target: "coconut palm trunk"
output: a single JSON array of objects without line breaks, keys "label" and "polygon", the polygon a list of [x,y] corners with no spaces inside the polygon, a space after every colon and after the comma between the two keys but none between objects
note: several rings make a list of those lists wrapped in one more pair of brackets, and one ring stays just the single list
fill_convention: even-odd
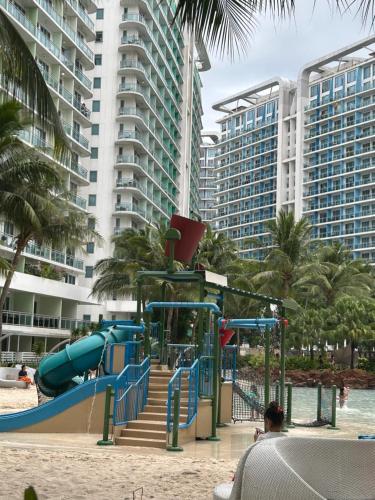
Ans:
[{"label": "coconut palm trunk", "polygon": [[13,257],[10,268],[6,274],[5,282],[0,295],[0,360],[1,362],[2,346],[2,342],[1,337],[2,339],[3,319],[3,309],[10,287],[13,277],[18,265],[23,251],[27,243],[27,240],[18,240],[17,244],[16,251]]}]

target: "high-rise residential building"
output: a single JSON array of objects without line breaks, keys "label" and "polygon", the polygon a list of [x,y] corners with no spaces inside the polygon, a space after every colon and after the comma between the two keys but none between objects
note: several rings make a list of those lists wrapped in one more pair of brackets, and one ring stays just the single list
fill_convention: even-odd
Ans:
[{"label": "high-rise residential building", "polygon": [[[240,253],[244,258],[262,258],[269,243],[265,222],[274,218],[278,209],[286,202],[282,186],[286,186],[290,180],[288,174],[289,155],[291,150],[287,140],[291,101],[293,94],[293,83],[277,77],[233,95],[214,105],[214,109],[224,112],[225,116],[219,120],[221,127],[220,141],[217,147],[217,182],[215,227],[219,231],[225,232],[229,238],[237,242]],[[248,243],[251,237],[257,238],[259,244],[254,248]]]},{"label": "high-rise residential building", "polygon": [[[90,146],[85,134],[91,125],[89,105],[92,95],[92,83],[86,72],[94,67],[94,54],[87,44],[95,38],[94,24],[89,14],[95,12],[96,6],[92,0],[0,0],[0,6],[23,37],[39,65],[50,90],[62,121],[72,149],[71,159],[65,163],[58,163],[70,193],[70,202],[85,213],[90,208],[83,190],[89,183],[88,171],[82,166],[82,158],[90,156]],[[30,352],[36,341],[42,342],[42,348],[46,350],[63,338],[69,337],[71,329],[82,324],[82,316],[78,319],[77,305],[94,303],[89,296],[91,290],[81,285],[85,269],[83,256],[68,249],[62,251],[30,244],[26,249],[18,270],[15,274],[3,313],[3,325],[2,350],[8,352],[19,351]],[[52,154],[53,148],[52,139],[45,130],[35,125],[22,133],[20,137],[28,145],[38,150],[43,159],[54,161]],[[0,253],[7,258],[12,256],[16,229],[8,222],[3,220],[0,224]],[[42,276],[53,276],[55,279],[47,279]],[[0,287],[5,279],[0,277]],[[9,361],[13,355],[7,354]]]},{"label": "high-rise residential building", "polygon": [[[169,219],[174,212],[189,216],[199,212],[199,150],[202,108],[199,72],[209,68],[209,61],[203,45],[195,43],[193,36],[181,32],[177,24],[172,23],[174,15],[173,3],[154,0],[114,0],[96,11],[95,40],[93,47],[95,54],[95,67],[91,74],[93,83],[91,146],[91,158],[87,162],[91,183],[86,189],[90,210],[96,215],[98,231],[104,236],[105,244],[86,257],[87,286],[90,286],[93,267],[99,258],[111,256],[113,250],[112,237],[126,228],[142,228],[148,223],[156,224]],[[107,300],[102,312],[109,319],[127,317],[135,311],[136,303],[131,300],[117,300]]]},{"label": "high-rise residential building", "polygon": [[219,135],[217,132],[203,131],[201,133],[200,162],[199,187],[200,206],[199,212],[203,222],[211,224],[216,214],[215,206],[217,186],[216,179],[216,158],[218,155],[217,144]]},{"label": "high-rise residential building", "polygon": [[[310,63],[302,68],[296,83],[277,78],[262,83],[228,98],[214,105],[214,109],[226,113],[219,121],[221,128],[218,157],[218,186],[215,221],[216,228],[239,242],[240,253],[245,257],[262,258],[269,243],[265,222],[275,217],[279,209],[294,210],[296,217],[306,216],[314,226],[313,237],[328,241],[339,241],[352,249],[354,258],[363,257],[375,263],[375,160],[375,115],[373,109],[375,98],[375,58],[370,46],[375,43],[375,37],[371,36]],[[248,237],[257,237],[258,245],[251,247]]]}]

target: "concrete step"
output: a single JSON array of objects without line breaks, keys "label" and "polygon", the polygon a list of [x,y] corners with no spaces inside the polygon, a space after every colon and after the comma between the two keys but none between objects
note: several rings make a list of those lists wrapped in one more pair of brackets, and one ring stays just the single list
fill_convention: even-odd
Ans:
[{"label": "concrete step", "polygon": [[146,439],[154,439],[161,440],[166,439],[166,431],[151,430],[138,428],[139,429],[133,429],[125,428],[127,429],[122,429],[121,433],[121,437],[126,437]]},{"label": "concrete step", "polygon": [[142,430],[148,429],[146,430],[161,431],[166,432],[167,427],[166,426],[166,422],[159,421],[143,420],[136,420],[134,421],[130,421],[127,425],[126,429],[144,429]]},{"label": "concrete step", "polygon": [[166,449],[166,441],[164,438],[163,440],[146,438],[122,437],[119,437],[115,439],[117,445],[128,446],[134,446],[152,448],[157,448]]},{"label": "concrete step", "polygon": [[[149,413],[162,413],[166,415],[167,411],[167,406],[165,405],[160,406],[152,405],[146,405],[144,409],[144,412]],[[180,414],[186,416],[187,414],[187,408],[180,408]]]},{"label": "concrete step", "polygon": [[[168,397],[168,391],[166,390],[154,390],[150,388],[149,387],[148,396],[149,398],[160,399],[167,399]],[[184,398],[188,399],[188,390],[182,390],[180,393],[180,398],[184,399]]]},{"label": "concrete step", "polygon": [[170,378],[172,377],[174,373],[173,371],[157,369],[156,370],[154,366],[152,366],[152,368],[150,371],[150,377],[157,376],[155,377]]},{"label": "concrete step", "polygon": [[[154,396],[150,396],[150,393],[147,402],[147,404],[161,406],[166,404],[168,397],[167,393],[163,394],[165,395],[159,396],[161,395]],[[189,398],[185,397],[181,399],[180,398],[180,403],[181,407],[187,407],[188,405],[188,399]]]},{"label": "concrete step", "polygon": [[[150,380],[149,387],[149,391],[163,391],[163,392],[168,390],[168,383],[162,384],[164,383],[156,383],[152,381],[152,383]],[[188,385],[187,383],[183,383],[182,382],[181,387],[182,392],[183,390],[188,391]]]}]

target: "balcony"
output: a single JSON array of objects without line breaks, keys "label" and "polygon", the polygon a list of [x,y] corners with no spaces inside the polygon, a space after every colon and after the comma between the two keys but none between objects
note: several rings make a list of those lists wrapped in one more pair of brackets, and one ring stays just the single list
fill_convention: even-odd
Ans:
[{"label": "balcony", "polygon": [[68,195],[68,200],[81,209],[86,210],[87,208],[87,200],[79,196],[75,193],[73,192],[69,192]]},{"label": "balcony", "polygon": [[24,326],[49,329],[63,329],[70,330],[85,325],[89,326],[90,322],[77,319],[65,318],[53,316],[16,311],[7,310],[3,310],[2,317],[3,324],[19,326]]},{"label": "balcony", "polygon": [[[70,255],[60,251],[54,250],[48,247],[42,247],[32,242],[30,242],[26,247],[23,253],[27,255],[52,261],[57,263],[76,268],[76,269],[83,270],[83,260],[78,259]],[[8,248],[14,251],[15,241],[15,235],[11,235],[4,232],[5,231],[0,231],[0,245]]]},{"label": "balcony", "polygon": [[79,3],[75,0],[66,0],[69,4],[75,11],[81,19],[86,26],[93,32],[95,31],[94,23],[88,15],[82,8]]},{"label": "balcony", "polygon": [[48,1],[44,0],[35,0],[48,14],[54,21],[64,32],[79,48],[92,64],[94,60],[94,54],[91,50],[86,44],[77,34],[71,26],[65,21],[63,17],[58,14]]},{"label": "balcony", "polygon": [[69,124],[63,120],[61,120],[65,133],[73,139],[83,147],[84,149],[88,151],[89,147],[89,143],[87,139]]},{"label": "balcony", "polygon": [[120,203],[115,205],[115,211],[118,212],[128,212],[135,213],[141,216],[142,218],[147,220],[147,216],[146,211],[142,209],[137,206],[130,203]]}]

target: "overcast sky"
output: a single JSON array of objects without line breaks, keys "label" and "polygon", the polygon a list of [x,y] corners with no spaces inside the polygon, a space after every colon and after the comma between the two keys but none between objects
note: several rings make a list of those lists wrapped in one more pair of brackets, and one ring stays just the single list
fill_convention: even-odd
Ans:
[{"label": "overcast sky", "polygon": [[308,62],[351,43],[370,34],[369,26],[364,27],[359,17],[353,12],[340,15],[336,10],[332,12],[326,0],[317,0],[316,5],[313,12],[313,0],[298,0],[296,13],[294,19],[282,21],[276,23],[268,18],[259,18],[258,27],[255,32],[248,53],[233,63],[226,57],[220,58],[210,55],[212,67],[210,71],[201,73],[203,85],[203,105],[204,109],[203,124],[205,130],[215,130],[219,127],[215,122],[222,114],[212,110],[212,104],[225,97],[276,75],[295,80],[301,67]]}]

